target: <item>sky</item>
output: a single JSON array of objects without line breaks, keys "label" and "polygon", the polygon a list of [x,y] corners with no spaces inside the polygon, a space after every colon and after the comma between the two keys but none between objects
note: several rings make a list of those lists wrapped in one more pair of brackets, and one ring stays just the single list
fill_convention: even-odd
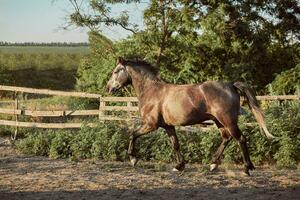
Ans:
[{"label": "sky", "polygon": [[[0,0],[0,41],[13,42],[88,42],[87,29],[81,28],[73,28],[67,31],[59,28],[66,24],[66,18],[72,11],[72,7],[68,0]],[[116,14],[125,9],[129,11],[131,21],[143,26],[142,15],[143,11],[148,4],[132,4],[127,6],[122,5],[118,5],[112,8],[112,14]],[[114,28],[103,28],[103,33],[113,40],[118,40],[124,38],[131,33],[118,27]]]}]

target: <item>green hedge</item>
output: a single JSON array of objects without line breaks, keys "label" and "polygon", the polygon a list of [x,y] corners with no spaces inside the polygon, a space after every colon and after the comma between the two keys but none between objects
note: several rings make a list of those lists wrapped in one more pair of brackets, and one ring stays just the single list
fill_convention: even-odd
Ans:
[{"label": "green hedge", "polygon": [[[74,159],[97,158],[105,160],[114,160],[123,161],[127,160],[127,150],[130,131],[125,124],[112,123],[99,123],[99,127],[91,128],[84,127],[79,130],[71,130],[67,131],[63,130],[55,131],[35,130],[27,133],[25,137],[16,143],[16,147],[20,152],[29,154],[47,156],[54,158],[69,158]],[[296,167],[300,159],[299,155],[300,149],[300,113],[299,115],[300,105],[298,102],[283,102],[264,105],[267,108],[266,117],[270,132],[276,136],[276,139],[269,141],[260,132],[258,126],[250,127],[243,126],[243,122],[253,122],[253,116],[249,113],[240,117],[240,126],[244,134],[248,139],[251,157],[256,164],[274,163],[281,167]],[[208,132],[199,131],[195,133],[187,133],[183,131],[177,131],[181,145],[181,149],[187,161],[193,163],[201,163],[205,164],[210,163],[212,155],[216,150],[221,141],[220,135],[217,129],[212,129]],[[140,138],[137,143],[140,159],[148,161],[154,161],[171,162],[174,158],[172,149],[168,138],[162,128],[153,133]],[[238,145],[236,141],[232,141],[225,151],[224,156],[224,162],[237,163],[242,163],[242,156]]]}]

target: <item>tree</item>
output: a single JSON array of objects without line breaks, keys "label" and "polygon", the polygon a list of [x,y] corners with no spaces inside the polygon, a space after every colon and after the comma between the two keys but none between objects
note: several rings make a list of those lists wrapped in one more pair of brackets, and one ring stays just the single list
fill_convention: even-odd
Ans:
[{"label": "tree", "polygon": [[90,32],[89,37],[90,49],[92,53],[87,57],[81,60],[81,62],[78,68],[77,75],[77,82],[76,86],[78,90],[88,92],[97,92],[101,93],[105,92],[105,84],[108,78],[108,76],[115,64],[115,60],[113,52],[114,52],[112,43],[109,39],[102,35],[95,32]]},{"label": "tree", "polygon": [[298,1],[294,0],[287,1],[271,0],[243,0],[239,1],[233,0],[223,0],[219,1],[209,0],[163,0],[157,1],[151,0],[144,13],[144,29],[140,28],[129,22],[128,13],[123,13],[119,16],[115,17],[110,16],[110,6],[119,3],[137,3],[141,1],[107,0],[90,0],[90,8],[96,12],[95,15],[82,12],[76,0],[72,0],[75,11],[70,17],[72,23],[78,26],[86,26],[101,34],[101,25],[113,26],[118,25],[132,32],[131,36],[124,40],[113,43],[115,54],[129,58],[138,58],[143,59],[160,68],[163,77],[170,82],[183,83],[192,83],[201,82],[209,79],[231,81],[246,81],[261,90],[274,79],[277,73],[295,67],[299,60],[298,50],[300,35],[300,22],[299,18],[300,10]]}]

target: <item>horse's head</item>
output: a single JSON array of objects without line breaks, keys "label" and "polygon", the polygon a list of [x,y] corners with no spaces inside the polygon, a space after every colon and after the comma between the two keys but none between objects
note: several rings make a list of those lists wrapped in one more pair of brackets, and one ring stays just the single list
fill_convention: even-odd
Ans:
[{"label": "horse's head", "polygon": [[113,71],[111,76],[108,82],[106,87],[108,92],[111,93],[113,93],[117,91],[121,88],[131,83],[131,78],[126,67],[125,62],[122,58],[119,58],[118,61],[117,65]]}]

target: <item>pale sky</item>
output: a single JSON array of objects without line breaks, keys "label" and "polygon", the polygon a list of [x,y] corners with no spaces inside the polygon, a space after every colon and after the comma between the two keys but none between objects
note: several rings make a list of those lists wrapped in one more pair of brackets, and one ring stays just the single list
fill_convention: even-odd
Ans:
[{"label": "pale sky", "polygon": [[[74,29],[66,31],[59,28],[65,23],[65,17],[72,11],[72,7],[68,1],[69,0],[55,0],[57,1],[49,0],[0,0],[0,41],[15,42],[87,42],[88,38],[86,29]],[[112,9],[112,13],[116,14],[125,9],[129,11],[130,19],[141,26],[143,26],[142,14],[144,9],[149,4],[144,3],[142,4],[132,4],[127,6],[121,5],[117,5]],[[125,37],[131,33],[120,28],[107,28],[103,31],[110,39],[117,40]]]}]

